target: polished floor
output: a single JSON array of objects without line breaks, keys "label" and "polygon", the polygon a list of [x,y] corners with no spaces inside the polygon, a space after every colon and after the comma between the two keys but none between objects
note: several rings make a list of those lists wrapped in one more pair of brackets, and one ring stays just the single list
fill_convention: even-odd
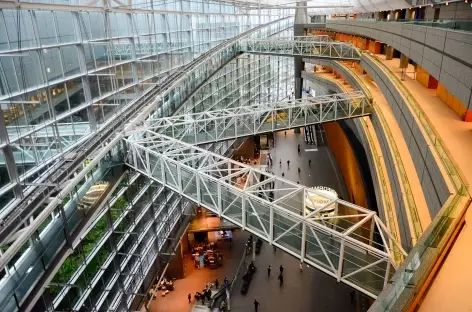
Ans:
[{"label": "polished floor", "polygon": [[[217,277],[221,284],[225,277],[231,278],[235,273],[242,257],[249,234],[239,230],[234,232],[232,246],[230,250],[228,241],[222,242],[218,244],[218,249],[223,255],[223,266],[217,269],[201,268],[203,269],[196,269],[188,254],[185,256],[184,267],[184,279],[180,279],[175,282],[175,290],[164,297],[159,296],[151,302],[149,312],[184,312],[191,311],[195,304],[197,304],[193,298],[194,293],[202,290],[208,282],[214,282]],[[192,295],[192,302],[189,303],[187,297],[190,292]]]},{"label": "polished floor", "polygon": [[[261,253],[257,255],[255,263],[257,270],[250,285],[248,293],[244,295],[240,294],[241,280],[236,284],[230,301],[231,311],[238,312],[254,311],[253,303],[255,298],[260,303],[259,312],[277,311],[284,312],[309,312],[313,311],[334,312],[366,311],[367,303],[360,299],[351,301],[351,289],[347,286],[337,282],[331,277],[311,267],[304,266],[303,272],[300,272],[298,260],[290,255],[280,250],[274,251],[270,245],[264,243],[261,249]],[[278,276],[280,264],[284,266],[284,284],[279,286]],[[269,278],[267,274],[268,265],[273,269]],[[365,309],[360,308],[362,302]]]},{"label": "polished floor", "polygon": [[[231,311],[241,312],[254,311],[253,303],[255,298],[260,302],[259,311],[287,311],[296,312],[315,311],[334,312],[367,311],[370,300],[355,292],[349,287],[336,281],[331,277],[313,268],[305,266],[303,272],[300,272],[298,260],[280,250],[274,252],[271,246],[264,242],[260,255],[256,256],[255,266],[259,268],[251,284],[247,295],[240,294],[241,282],[240,278],[235,286],[230,303]],[[333,188],[343,197],[347,198],[348,194],[342,176],[328,147],[316,147],[312,145],[305,145],[303,133],[295,133],[291,131],[276,133],[276,145],[270,151],[275,163],[268,169],[280,177],[284,172],[285,178],[307,186],[314,186],[321,185]],[[186,278],[176,281],[176,289],[169,297],[157,298],[151,305],[150,312],[180,312],[189,311],[195,303],[188,304],[187,293],[193,293],[202,288],[206,282],[218,278],[223,281],[224,276],[231,276],[236,270],[244,250],[244,246],[248,233],[238,232],[233,240],[233,249],[228,257],[232,260],[226,260],[224,267],[218,270],[196,270],[191,266],[190,262],[186,262]],[[277,279],[278,268],[281,264],[285,267],[284,276],[284,284],[281,288]],[[267,265],[272,265],[272,277],[267,277]],[[298,143],[301,147],[301,153],[296,152]],[[290,169],[286,164],[290,159]],[[308,163],[310,158],[312,162],[310,167]],[[281,166],[278,160],[282,160]],[[249,262],[252,256],[248,256]],[[301,169],[299,174],[297,168]]]},{"label": "polished floor", "polygon": [[[303,132],[295,134],[293,130],[285,131],[275,133],[276,142],[275,147],[270,150],[275,163],[268,169],[276,175],[281,177],[284,172],[284,178],[299,183],[308,187],[317,186],[324,186],[332,188],[343,198],[349,198],[348,192],[341,173],[331,152],[327,146],[322,146],[318,147],[305,144]],[[301,153],[298,155],[297,148],[299,143],[301,148]],[[287,165],[287,160],[290,160],[290,166]],[[308,165],[311,158],[311,166]],[[298,174],[298,166],[301,172]]]},{"label": "polished floor", "polygon": [[[351,299],[352,288],[338,282],[331,277],[313,268],[305,266],[303,272],[299,272],[299,260],[279,250],[274,253],[271,246],[264,242],[260,255],[256,256],[255,264],[258,269],[251,284],[247,295],[240,294],[240,281],[236,284],[231,301],[231,311],[241,312],[254,311],[254,298],[260,303],[259,311],[286,311],[295,312],[318,311],[331,312],[367,311],[369,304],[369,300],[358,293],[353,293],[355,298]],[[303,134],[289,130],[286,135],[283,131],[276,133],[276,145],[270,151],[274,159],[274,163],[270,170],[279,177],[283,172],[286,179],[308,186],[328,186],[337,191],[339,195],[348,198],[347,190],[336,162],[328,147],[317,147],[305,144]],[[279,265],[284,265],[284,283],[281,288],[277,279]],[[272,267],[271,277],[267,277],[267,265]],[[296,150],[299,143],[301,147],[300,156]],[[290,167],[287,166],[287,160],[290,160]],[[312,162],[310,167],[308,163],[310,158]],[[297,173],[300,166],[301,173]],[[279,160],[283,161],[279,165]]]}]

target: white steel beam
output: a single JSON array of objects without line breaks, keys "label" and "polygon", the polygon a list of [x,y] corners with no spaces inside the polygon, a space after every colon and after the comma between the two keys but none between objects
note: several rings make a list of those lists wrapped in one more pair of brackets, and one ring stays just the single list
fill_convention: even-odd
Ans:
[{"label": "white steel beam", "polygon": [[[226,109],[174,116],[149,120],[145,122],[144,128],[160,134],[166,135],[187,143],[196,144],[201,144],[270,132],[278,131],[292,128],[350,118],[362,117],[371,114],[372,108],[369,102],[361,91],[321,96],[314,98],[310,97],[296,100],[288,100],[280,102],[258,104]],[[128,134],[140,132],[142,128],[132,130]],[[150,133],[142,140],[148,140]]]},{"label": "white steel beam", "polygon": [[[390,278],[390,269],[396,267],[393,255],[394,250],[390,248],[392,238],[374,212],[366,213],[367,209],[336,199],[334,203],[338,205],[337,214],[332,216],[323,216],[323,220],[315,220],[320,214],[306,216],[303,198],[317,196],[324,198],[324,194],[219,155],[145,128],[140,132],[136,132],[124,139],[127,149],[126,163],[135,169],[195,202],[295,256],[301,260],[323,271],[340,281],[355,287],[373,298],[381,291],[385,283],[384,278]],[[374,230],[383,238],[375,244],[370,243],[371,224],[375,224]],[[156,164],[149,173],[147,161]],[[275,198],[264,195],[272,191]],[[354,230],[361,234],[350,235]],[[367,232],[366,238],[362,237],[362,232]],[[169,153],[169,146],[175,151]],[[193,161],[186,161],[191,156]],[[275,188],[271,188],[275,180]]]},{"label": "white steel beam", "polygon": [[349,60],[360,61],[361,51],[352,44],[348,43],[331,41],[327,38],[318,36],[296,36],[292,38],[278,38],[256,39],[249,38],[242,41],[241,44],[241,51],[249,53],[262,54],[268,54],[284,56],[299,56],[309,58],[317,58],[339,60]]}]

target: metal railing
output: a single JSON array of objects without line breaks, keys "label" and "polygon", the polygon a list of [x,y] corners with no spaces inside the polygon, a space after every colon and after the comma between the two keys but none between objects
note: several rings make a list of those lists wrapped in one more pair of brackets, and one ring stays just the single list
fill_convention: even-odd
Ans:
[{"label": "metal railing", "polygon": [[[400,241],[396,230],[398,227],[397,220],[394,213],[393,208],[394,205],[391,200],[391,194],[389,184],[383,170],[387,171],[382,157],[376,147],[374,138],[368,129],[368,125],[366,120],[360,119],[360,124],[363,129],[370,147],[370,151],[372,152],[372,157],[375,164],[376,172],[378,173],[379,185],[381,186],[382,198],[384,202],[384,209],[387,215],[387,226],[395,239],[395,240]],[[395,256],[395,261],[400,264],[404,259],[398,249],[394,254]],[[344,86],[339,82],[330,80],[336,84],[340,90],[344,90]],[[362,83],[364,87],[362,91],[370,94],[370,90]],[[396,246],[390,246],[395,250]],[[372,104],[375,109],[375,103],[372,103]],[[324,79],[323,76],[319,78]]]},{"label": "metal railing", "polygon": [[411,251],[407,259],[397,271],[393,277],[390,284],[380,295],[369,311],[389,311],[393,308],[407,308],[413,301],[431,273],[440,256],[464,215],[471,201],[467,183],[463,177],[432,123],[411,94],[396,75],[379,60],[372,56],[365,55],[382,70],[401,93],[426,134],[431,148],[436,155],[445,171],[455,191],[448,199]]},{"label": "metal railing", "polygon": [[[434,125],[429,119],[426,114],[413,96],[397,76],[379,60],[375,57],[367,54],[364,54],[368,59],[376,63],[381,70],[389,77],[391,81],[403,95],[414,115],[417,118],[428,137],[431,145],[436,152],[436,156],[440,159],[444,169],[446,170],[447,174],[454,186],[457,192],[464,188],[464,186],[468,187],[468,183],[465,182],[465,179],[459,171],[458,166],[450,155],[450,154],[442,139],[435,129]],[[464,191],[463,195],[468,195],[468,191]]]},{"label": "metal railing", "polygon": [[349,43],[329,41],[319,41],[315,35],[311,41],[312,36],[302,36],[302,37],[265,39],[246,39],[241,42],[241,51],[249,53],[266,54],[270,54],[284,56],[299,56],[311,58],[317,58],[343,60],[352,60],[359,61],[361,54],[360,49]]},{"label": "metal railing", "polygon": [[[428,27],[441,28],[448,30],[455,30],[471,32],[472,30],[472,20],[450,19],[435,19],[413,20],[399,19],[395,20],[391,19],[391,20],[376,18],[357,18],[351,20],[355,21],[376,22],[398,23],[405,24],[409,24]],[[328,21],[336,21],[336,19]]]},{"label": "metal railing", "polygon": [[[381,109],[376,109],[377,105],[373,104],[374,109],[378,117],[389,143],[391,153],[394,158],[396,164],[396,168],[399,172],[399,177],[403,187],[404,192],[403,194],[407,202],[415,235],[413,239],[414,244],[418,238],[424,231],[419,219],[418,210],[407,174],[403,162],[402,157],[396,144],[396,141],[384,116]],[[339,62],[336,63],[351,73],[353,77],[357,77],[357,76],[352,69]],[[363,90],[367,90],[370,95],[370,91],[367,87],[362,79],[355,79],[361,85]]]},{"label": "metal railing", "polygon": [[[394,253],[399,250],[402,255],[406,254],[387,229],[375,212],[341,200],[327,197],[318,192],[254,168],[158,133],[148,130],[135,133],[124,140],[128,148],[127,164],[136,170],[163,184],[193,201],[305,262],[342,282],[355,288],[373,298],[384,288],[396,264]],[[306,207],[314,194],[330,202],[312,211],[307,211]],[[321,216],[322,212],[333,207],[333,203],[337,208],[333,216]],[[389,244],[395,244],[397,248],[391,249]]]},{"label": "metal railing", "polygon": [[371,114],[371,107],[362,92],[350,92],[319,97],[260,104],[189,114],[150,120],[145,123],[145,128],[188,143],[200,144],[269,132],[284,130],[307,125],[363,116]]}]

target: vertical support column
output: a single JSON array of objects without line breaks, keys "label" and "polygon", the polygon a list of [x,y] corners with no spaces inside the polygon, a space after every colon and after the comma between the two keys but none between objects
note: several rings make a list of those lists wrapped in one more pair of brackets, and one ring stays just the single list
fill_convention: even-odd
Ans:
[{"label": "vertical support column", "polygon": [[[305,31],[304,25],[308,23],[307,2],[303,1],[304,2],[297,2],[297,7],[295,11],[294,34],[294,36],[303,36]],[[294,96],[295,94],[295,99],[300,99],[302,92],[302,83],[301,72],[304,68],[304,63],[301,56],[295,56],[294,59],[294,65],[295,91]]]},{"label": "vertical support column", "polygon": [[[85,103],[87,104],[87,113],[89,122],[90,132],[95,132],[97,127],[96,119],[92,107],[92,98],[90,85],[88,76],[87,75],[88,71],[87,66],[87,60],[86,60],[84,44],[87,44],[87,47],[90,48],[89,43],[83,43],[89,38],[83,38],[82,33],[82,25],[84,24],[82,15],[78,12],[72,12],[73,22],[77,30],[78,39],[81,43],[77,45],[78,62],[80,71],[82,75],[81,80]],[[88,36],[87,30],[84,28],[84,33]]]},{"label": "vertical support column", "polygon": [[[297,7],[295,11],[294,36],[303,36],[305,33],[305,26],[309,21],[307,10],[307,4],[306,0],[301,2],[297,2]],[[304,63],[301,56],[294,56],[294,78],[295,82],[294,91],[294,99],[302,99],[302,92],[303,80],[301,74],[304,69]],[[295,133],[300,133],[300,128],[295,128]]]},{"label": "vertical support column", "polygon": [[402,54],[401,53],[400,62],[399,69],[400,67],[402,71],[401,80],[405,80],[406,75],[406,71],[408,67],[409,59],[406,55]]},{"label": "vertical support column", "polygon": [[274,235],[274,213],[272,205],[269,210],[269,243],[271,244],[273,243]]},{"label": "vertical support column", "polygon": [[18,198],[22,198],[23,196],[22,190],[19,184],[20,181],[18,171],[17,165],[15,161],[12,148],[9,143],[9,139],[7,130],[6,125],[3,114],[0,114],[0,143],[6,143],[4,147],[1,150],[5,159],[5,163],[10,180],[10,183],[12,183],[16,186],[13,189],[15,197]]},{"label": "vertical support column", "polygon": [[246,203],[246,200],[244,196],[241,196],[242,202],[242,229],[245,230],[246,226],[246,211],[245,207]]},{"label": "vertical support column", "polygon": [[403,69],[408,67],[409,58],[406,55],[402,54],[401,53],[400,62],[399,68]]},{"label": "vertical support column", "polygon": [[302,229],[301,246],[301,259],[300,257],[301,262],[303,262],[305,257],[306,243],[306,223],[304,222],[302,222]]},{"label": "vertical support column", "polygon": [[339,258],[338,267],[337,278],[337,280],[339,283],[342,275],[343,267],[343,263],[344,253],[345,243],[344,238],[341,242]]},{"label": "vertical support column", "polygon": [[387,259],[387,264],[384,280],[384,288],[386,287],[388,280],[389,280],[390,270],[391,265],[389,261]]},{"label": "vertical support column", "polygon": [[221,185],[219,182],[217,185],[217,204],[218,214],[220,218],[222,214],[222,196]]},{"label": "vertical support column", "polygon": [[374,218],[371,218],[370,222],[371,222],[370,230],[369,245],[372,246],[373,246],[374,238],[375,226],[375,222]]}]

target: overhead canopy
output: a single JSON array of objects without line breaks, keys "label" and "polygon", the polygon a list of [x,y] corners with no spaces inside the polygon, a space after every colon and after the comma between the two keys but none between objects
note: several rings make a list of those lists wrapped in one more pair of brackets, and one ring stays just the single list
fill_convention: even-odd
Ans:
[{"label": "overhead canopy", "polygon": [[[385,11],[408,8],[412,6],[405,0],[314,0],[310,1],[306,1],[307,10],[310,15],[319,15],[342,14]],[[301,0],[259,0],[240,0],[237,2],[244,2],[254,4],[259,4],[260,2],[261,7],[287,7],[292,8],[296,6],[298,2],[305,2]]]}]

